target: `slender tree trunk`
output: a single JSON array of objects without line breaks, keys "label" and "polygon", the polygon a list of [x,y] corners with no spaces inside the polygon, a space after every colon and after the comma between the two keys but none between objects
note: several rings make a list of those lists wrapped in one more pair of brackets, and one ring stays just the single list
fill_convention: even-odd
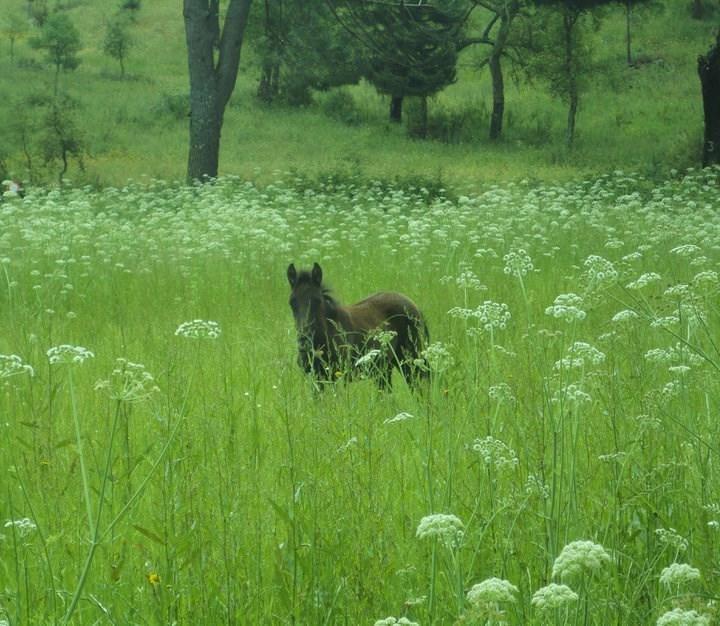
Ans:
[{"label": "slender tree trunk", "polygon": [[627,63],[629,66],[632,65],[631,40],[631,0],[626,0],[626,49]]},{"label": "slender tree trunk", "polygon": [[418,137],[424,140],[427,136],[428,124],[428,97],[424,95],[419,97],[419,108],[418,131]]},{"label": "slender tree trunk", "polygon": [[265,18],[264,27],[267,46],[262,63],[261,75],[256,96],[263,102],[269,104],[275,100],[279,92],[280,57],[282,53],[281,48],[281,38],[278,32],[278,22],[282,24],[282,2],[275,1],[276,9],[279,13],[277,20],[273,19],[270,0],[265,0],[264,6],[265,12]]},{"label": "slender tree trunk", "polygon": [[565,70],[568,83],[568,90],[567,94],[569,107],[568,110],[568,118],[566,132],[566,144],[570,149],[573,145],[575,136],[576,118],[579,105],[579,91],[577,79],[577,75],[573,53],[573,36],[575,24],[577,23],[578,15],[573,9],[566,9],[563,16],[565,47]]},{"label": "slender tree trunk", "polygon": [[505,105],[504,86],[504,81],[501,64],[501,57],[507,43],[512,21],[519,11],[519,2],[513,1],[502,6],[502,12],[500,16],[500,26],[488,61],[492,82],[493,104],[490,124],[489,137],[492,141],[500,138],[502,131]]},{"label": "slender tree trunk", "polygon": [[704,122],[703,167],[720,164],[720,32],[715,44],[709,51],[707,55],[698,57],[698,71],[701,83],[704,112]]},{"label": "slender tree trunk", "polygon": [[390,100],[389,121],[395,123],[401,123],[402,119],[403,96],[399,96],[393,95]]},{"label": "slender tree trunk", "polygon": [[703,19],[705,15],[705,8],[702,0],[693,0],[692,8],[691,10],[691,14],[694,19]]},{"label": "slender tree trunk", "polygon": [[[224,110],[235,86],[243,37],[249,11],[252,0],[229,0],[222,33],[219,39],[219,0],[184,0],[184,14],[190,83],[190,137],[187,176],[189,180],[205,180],[217,177],[220,141]],[[215,44],[219,42],[219,52],[215,61]]]}]

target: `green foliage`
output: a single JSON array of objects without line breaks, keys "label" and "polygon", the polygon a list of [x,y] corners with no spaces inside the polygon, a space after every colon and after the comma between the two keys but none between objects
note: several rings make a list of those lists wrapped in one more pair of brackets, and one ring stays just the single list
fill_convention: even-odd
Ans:
[{"label": "green foliage", "polygon": [[29,11],[31,18],[37,27],[43,28],[49,15],[47,0],[28,0],[29,7]]},{"label": "green foliage", "polygon": [[121,76],[124,76],[125,72],[124,62],[134,44],[134,40],[129,30],[129,26],[126,19],[122,16],[116,15],[107,22],[105,36],[103,43],[103,52],[108,56],[118,61],[121,69]]},{"label": "green foliage", "polygon": [[464,13],[462,3],[454,2],[446,3],[442,9],[435,6],[406,4],[401,2],[376,4],[370,3],[365,6],[358,19],[362,29],[369,41],[367,79],[383,94],[398,96],[428,96],[436,93],[455,81],[458,55],[458,42],[462,34]]},{"label": "green foliage", "polygon": [[56,67],[55,78],[55,90],[57,94],[57,83],[60,70],[74,70],[80,65],[80,60],[77,55],[82,46],[79,32],[70,18],[66,13],[57,12],[50,15],[43,25],[40,34],[31,40],[31,46],[36,49],[44,50],[46,54],[46,61]]},{"label": "green foliage", "polygon": [[9,41],[10,45],[10,56],[11,60],[14,60],[14,50],[16,41],[22,38],[26,33],[28,29],[28,24],[26,19],[20,13],[12,12],[5,15],[3,21],[3,32]]},{"label": "green foliage", "polygon": [[261,69],[261,79],[257,94],[263,102],[270,102],[279,99],[292,106],[305,106],[312,103],[312,90],[324,91],[334,87],[358,83],[361,75],[362,66],[357,43],[338,23],[323,0],[266,0],[262,8],[262,17],[256,12],[250,29],[257,32],[256,46],[257,56]]},{"label": "green foliage", "polygon": [[338,88],[331,91],[322,99],[321,106],[322,111],[329,117],[348,125],[358,125],[361,121],[361,113],[357,106],[351,93],[347,89]]}]

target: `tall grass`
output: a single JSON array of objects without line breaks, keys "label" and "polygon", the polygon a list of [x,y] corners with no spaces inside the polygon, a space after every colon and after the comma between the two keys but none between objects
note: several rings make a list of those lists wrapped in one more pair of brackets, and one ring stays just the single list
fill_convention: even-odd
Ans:
[{"label": "tall grass", "polygon": [[[452,196],[422,188],[307,180],[288,174],[263,188],[229,178],[199,189],[156,183],[119,189],[39,192],[0,204],[0,495],[0,618],[11,624],[272,624],[372,624],[389,616],[418,623],[651,624],[673,610],[690,624],[717,620],[718,437],[717,260],[720,231],[715,209],[717,172],[690,173],[655,184],[643,177],[618,173],[598,179],[557,185],[527,183],[487,186],[475,194]],[[289,261],[306,266],[317,259],[342,301],[353,301],[376,289],[401,289],[418,302],[428,317],[433,343],[426,354],[436,373],[426,392],[414,396],[399,379],[392,393],[379,393],[371,381],[342,384],[317,395],[294,363],[296,346],[283,271]]]}]

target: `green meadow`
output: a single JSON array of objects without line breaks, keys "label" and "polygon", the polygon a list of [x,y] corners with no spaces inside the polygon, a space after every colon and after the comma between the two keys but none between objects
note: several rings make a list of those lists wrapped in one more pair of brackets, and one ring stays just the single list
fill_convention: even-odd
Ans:
[{"label": "green meadow", "polygon": [[[186,186],[188,79],[182,15],[178,3],[144,1],[131,30],[135,41],[122,79],[117,64],[101,54],[105,25],[117,8],[114,3],[63,2],[82,35],[81,65],[60,75],[60,91],[73,97],[85,152],[82,168],[73,160],[63,185],[57,186],[57,167],[34,154],[32,173],[21,141],[27,98],[53,93],[53,73],[23,35],[10,58],[8,40],[0,38],[0,170],[28,183],[26,195],[0,201],[0,626],[328,625],[701,626],[720,623],[720,421],[720,355],[718,169],[699,170],[703,113],[695,62],[713,41],[714,20],[692,20],[686,2],[666,2],[637,14],[632,25],[637,66],[626,66],[622,9],[608,10],[591,36],[593,67],[581,103],[575,147],[564,146],[565,106],[539,81],[507,69],[507,105],[503,140],[486,140],[492,91],[479,49],[462,54],[457,82],[430,101],[431,141],[410,141],[404,127],[386,122],[388,102],[365,83],[343,88],[347,120],[330,117],[335,92],[317,93],[308,107],[262,106],[255,97],[260,69],[254,29],[249,31],[235,92],[226,111],[218,181]],[[377,290],[401,291],[422,309],[431,333],[418,364],[432,372],[428,384],[413,393],[396,371],[392,391],[380,391],[370,377],[348,382],[348,371],[334,372],[335,383],[317,385],[300,370],[286,271],[289,262],[308,269],[317,261],[335,298],[348,305]],[[9,0],[9,11],[24,12],[25,2]]]},{"label": "green meadow", "polygon": [[[465,195],[350,183],[311,186],[291,176],[262,187],[231,177],[201,188],[158,183],[101,190],[31,191],[26,197],[1,204],[0,377],[2,524],[0,528],[0,619],[7,624],[711,624],[717,621],[720,476],[717,469],[719,352],[717,172],[684,172],[661,182],[620,172],[575,183],[508,183]],[[335,384],[318,393],[295,363],[296,342],[284,269],[290,259],[303,268],[319,259],[337,298],[348,304],[377,289],[399,289],[417,301],[428,319],[431,341],[423,355],[434,373],[428,387],[414,395],[396,375],[393,392],[379,393],[371,380]]]}]

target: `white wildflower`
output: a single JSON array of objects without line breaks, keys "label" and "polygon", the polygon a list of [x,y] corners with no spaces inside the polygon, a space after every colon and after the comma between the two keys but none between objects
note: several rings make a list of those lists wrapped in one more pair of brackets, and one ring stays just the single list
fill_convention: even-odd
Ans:
[{"label": "white wildflower", "polygon": [[555,299],[553,305],[546,308],[544,313],[557,319],[561,319],[569,323],[575,321],[582,321],[586,316],[586,312],[582,309],[583,303],[583,298],[575,293],[559,294]]},{"label": "white wildflower", "polygon": [[488,437],[475,439],[470,448],[481,456],[485,465],[493,465],[496,469],[501,471],[505,469],[511,470],[518,466],[519,462],[516,452],[505,443],[488,435]]},{"label": "white wildflower", "polygon": [[428,538],[437,538],[447,547],[452,548],[456,548],[461,545],[464,535],[464,525],[458,517],[452,514],[432,514],[422,518],[419,524],[416,532],[416,536],[421,539]]},{"label": "white wildflower", "polygon": [[26,536],[37,529],[37,526],[34,521],[29,518],[25,517],[20,519],[14,520],[7,520],[3,527],[8,528],[14,528],[17,533],[22,537]]},{"label": "white wildflower", "polygon": [[645,273],[640,276],[634,281],[631,282],[626,285],[626,288],[636,290],[642,289],[644,287],[654,282],[661,280],[661,276],[654,272],[648,272],[650,273]]},{"label": "white wildflower", "polygon": [[50,364],[81,364],[89,358],[94,358],[94,353],[87,349],[81,346],[75,346],[67,344],[51,347],[47,352],[47,356],[49,360]]},{"label": "white wildflower", "polygon": [[0,380],[8,378],[17,375],[26,373],[34,377],[34,369],[29,365],[25,364],[19,356],[15,355],[4,355],[0,354]]},{"label": "white wildflower", "polygon": [[148,398],[154,393],[159,391],[153,376],[147,371],[144,365],[138,363],[134,363],[123,358],[117,358],[115,366],[108,379],[98,381],[95,385],[95,390],[101,390],[106,391],[112,400],[128,402],[139,402]]},{"label": "white wildflower", "polygon": [[221,333],[220,325],[216,322],[207,320],[197,319],[191,321],[185,322],[179,325],[175,332],[175,335],[193,339],[200,338],[217,339]]},{"label": "white wildflower", "polygon": [[386,424],[390,424],[409,420],[410,419],[414,419],[413,415],[407,412],[400,412],[393,417],[385,419],[383,423]]},{"label": "white wildflower", "polygon": [[475,608],[485,610],[499,603],[517,603],[517,598],[518,588],[507,580],[492,577],[474,585],[467,594],[467,601]]},{"label": "white wildflower", "polygon": [[676,608],[659,616],[655,626],[710,626],[710,617],[698,613],[694,610],[687,610]]},{"label": "white wildflower", "polygon": [[551,583],[535,592],[531,600],[531,604],[540,612],[549,611],[562,608],[577,601],[579,597],[571,588],[563,584]]},{"label": "white wildflower", "polygon": [[611,558],[603,546],[588,540],[578,540],[567,544],[555,560],[553,565],[552,576],[563,580],[581,575],[592,575],[598,572],[611,563]]},{"label": "white wildflower", "polygon": [[691,583],[700,579],[700,571],[686,563],[674,563],[663,569],[659,577],[660,582],[667,587],[677,587]]},{"label": "white wildflower", "polygon": [[531,257],[528,254],[524,249],[518,249],[516,250],[512,250],[502,258],[505,262],[504,273],[518,277],[522,277],[534,269]]},{"label": "white wildflower", "polygon": [[617,323],[624,323],[632,321],[639,318],[639,315],[635,311],[628,309],[624,309],[615,314],[612,318],[612,322]]}]

